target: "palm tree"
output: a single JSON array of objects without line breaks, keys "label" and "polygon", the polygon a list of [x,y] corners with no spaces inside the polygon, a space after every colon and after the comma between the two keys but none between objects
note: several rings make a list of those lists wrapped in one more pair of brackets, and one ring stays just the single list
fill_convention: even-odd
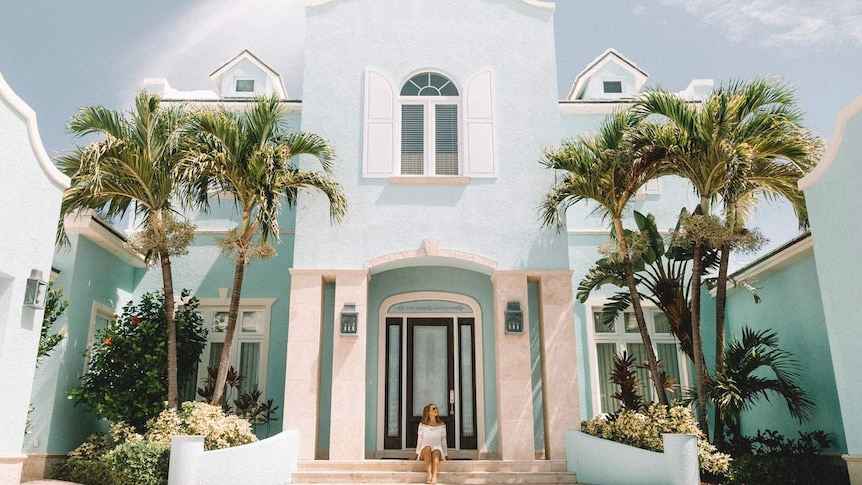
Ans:
[{"label": "palm tree", "polygon": [[78,148],[57,159],[60,170],[70,177],[70,186],[65,192],[62,201],[59,240],[66,238],[61,225],[65,216],[84,210],[93,210],[107,219],[121,218],[130,210],[143,228],[132,242],[132,246],[145,256],[147,263],[159,261],[162,271],[168,335],[168,360],[166,364],[168,379],[168,403],[171,408],[178,408],[177,355],[171,256],[183,254],[194,237],[194,226],[177,219],[174,205],[183,201],[182,189],[175,174],[178,146],[185,118],[181,107],[168,108],[161,106],[159,97],[142,92],[136,97],[134,110],[127,112],[113,111],[101,106],[85,107],[73,116],[67,128],[76,136],[101,135],[103,139]]},{"label": "palm tree", "polygon": [[623,228],[622,217],[629,201],[646,182],[660,175],[661,166],[658,161],[664,153],[649,151],[642,151],[630,142],[628,135],[635,127],[637,120],[630,112],[622,111],[610,115],[603,123],[594,136],[582,136],[575,140],[565,140],[559,149],[545,151],[542,163],[545,167],[563,171],[563,178],[546,194],[541,206],[543,222],[545,226],[555,225],[559,231],[565,227],[565,213],[567,208],[579,202],[589,200],[595,201],[612,221],[618,253],[625,277],[624,282],[631,295],[631,303],[648,359],[648,366],[660,404],[668,404],[660,369],[645,322],[633,269],[631,256],[627,241],[627,232]]},{"label": "palm tree", "polygon": [[[691,103],[670,92],[659,90],[645,93],[636,102],[633,109],[640,117],[658,116],[656,123],[669,128],[675,134],[665,139],[672,141],[672,145],[657,144],[667,150],[667,158],[676,174],[688,179],[701,199],[694,212],[695,218],[707,220],[711,217],[711,203],[720,199],[724,205],[724,230],[698,235],[694,245],[691,305],[693,346],[695,354],[703,355],[700,316],[700,301],[703,267],[702,256],[711,241],[722,254],[719,270],[717,306],[717,347],[716,370],[721,369],[724,344],[724,312],[729,252],[741,230],[742,216],[758,194],[771,198],[784,197],[789,199],[803,222],[804,206],[801,193],[796,189],[796,181],[813,167],[821,147],[820,141],[799,125],[801,118],[792,88],[770,80],[758,79],[751,82],[734,82],[716,89],[700,104]],[[698,414],[703,430],[707,432],[706,386],[709,376],[702,358],[695,358],[698,401]]]},{"label": "palm tree", "polygon": [[741,438],[741,413],[751,408],[761,399],[769,400],[771,395],[776,395],[784,399],[791,415],[798,419],[800,423],[809,419],[814,409],[814,403],[810,397],[797,383],[799,366],[790,353],[779,348],[777,334],[772,330],[766,329],[758,331],[743,326],[741,340],[733,338],[723,353],[725,365],[722,369],[716,372],[715,382],[710,384],[708,392],[711,399],[736,440]]},{"label": "palm tree", "polygon": [[[187,149],[184,164],[187,181],[197,187],[198,202],[206,209],[209,189],[231,194],[241,215],[239,223],[220,243],[221,248],[235,258],[235,271],[227,326],[212,401],[219,402],[224,390],[240,302],[245,267],[254,259],[263,259],[276,255],[270,239],[279,240],[278,217],[284,200],[290,208],[295,206],[300,189],[314,189],[328,196],[331,220],[340,221],[346,212],[347,202],[339,184],[329,178],[334,154],[328,142],[314,133],[288,133],[285,111],[277,97],[259,98],[246,111],[233,111],[223,108],[194,112],[191,130],[197,134]],[[323,172],[301,171],[296,166],[296,156],[311,155],[320,162]]]}]

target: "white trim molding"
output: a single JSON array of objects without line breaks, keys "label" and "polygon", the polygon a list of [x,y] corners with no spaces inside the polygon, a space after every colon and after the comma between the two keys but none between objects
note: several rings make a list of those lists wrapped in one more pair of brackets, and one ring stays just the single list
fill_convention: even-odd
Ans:
[{"label": "white trim molding", "polygon": [[365,268],[372,274],[398,268],[429,265],[434,266],[444,266],[457,267],[475,271],[491,276],[497,270],[497,262],[489,258],[468,252],[449,249],[440,249],[438,240],[433,238],[425,238],[420,249],[402,251],[388,254],[368,260],[365,264]]},{"label": "white trim molding", "polygon": [[59,188],[63,190],[68,189],[71,179],[57,169],[46,152],[39,133],[36,115],[32,108],[23,101],[12,89],[0,73],[0,95],[26,122],[30,144],[37,159],[42,169],[52,182]]},{"label": "white trim molding", "polygon": [[844,108],[838,114],[833,132],[833,135],[826,152],[814,169],[804,177],[798,181],[798,188],[803,191],[814,185],[823,177],[830,167],[833,162],[842,142],[846,129],[847,123],[853,118],[862,113],[862,95],[860,95]]},{"label": "white trim molding", "polygon": [[95,216],[95,212],[91,210],[86,210],[67,215],[64,220],[64,226],[67,233],[80,234],[126,263],[136,268],[146,268],[146,263],[142,255],[129,247],[124,237]]}]

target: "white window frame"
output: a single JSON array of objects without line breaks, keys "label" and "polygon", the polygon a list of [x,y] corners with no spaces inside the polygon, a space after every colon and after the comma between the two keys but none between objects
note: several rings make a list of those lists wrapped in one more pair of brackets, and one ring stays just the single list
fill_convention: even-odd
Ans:
[{"label": "white window frame", "polygon": [[[633,313],[631,307],[625,311],[623,315],[618,315],[615,320],[615,332],[596,332],[594,315],[601,312],[604,305],[611,300],[588,300],[585,305],[586,311],[589,369],[591,385],[591,402],[594,416],[602,413],[600,383],[602,378],[599,374],[597,343],[614,343],[616,347],[616,354],[626,349],[626,344],[632,343],[637,344],[643,343],[639,332],[627,333],[623,322],[624,315]],[[675,344],[677,351],[677,358],[679,365],[680,389],[684,389],[690,386],[688,358],[681,349],[678,341],[672,333],[655,333],[654,315],[662,312],[655,305],[642,303],[646,325],[652,341],[654,352],[658,353],[657,344]],[[646,400],[654,400],[654,389],[651,380],[643,385],[642,394]]]},{"label": "white window frame", "polygon": [[638,189],[632,200],[642,200],[646,199],[648,195],[661,195],[661,184],[659,178],[654,178],[649,180]]},{"label": "white window frame", "polygon": [[93,301],[91,309],[91,314],[89,324],[87,342],[84,357],[83,373],[88,372],[90,358],[93,345],[95,341],[96,333],[96,323],[99,316],[103,317],[108,323],[106,329],[116,325],[118,317],[114,309],[104,304],[97,301]]},{"label": "white window frame", "polygon": [[[462,88],[455,83],[452,76],[435,70],[424,69],[411,73],[398,87],[398,94],[396,100],[395,120],[396,138],[396,154],[395,176],[414,177],[456,177],[461,176],[465,173],[464,158],[464,119],[462,97]],[[402,174],[402,108],[406,105],[422,105],[424,118],[424,147],[423,174]],[[457,174],[436,175],[436,105],[455,105],[457,110],[456,126],[458,131],[458,165]],[[409,82],[413,77],[425,73],[435,74],[447,79],[459,92],[459,96],[402,96],[401,92],[405,84]]]},{"label": "white window frame", "polygon": [[[241,298],[239,306],[236,329],[231,349],[231,356],[229,364],[239,371],[239,363],[241,343],[260,343],[259,380],[258,388],[263,398],[269,398],[266,393],[268,354],[272,308],[276,298]],[[228,298],[209,299],[201,297],[197,311],[202,315],[208,333],[206,345],[199,360],[196,386],[200,386],[203,379],[208,377],[207,370],[213,343],[224,343],[224,332],[213,332],[212,328],[214,312],[229,312],[230,302]],[[258,311],[263,312],[263,327],[256,332],[242,333],[242,326],[243,312]],[[251,389],[243,386],[241,394],[251,391]],[[239,398],[238,394],[232,398]]]},{"label": "white window frame", "polygon": [[[256,79],[252,77],[233,77],[233,92],[238,95],[253,95],[256,91]],[[251,81],[252,85],[252,91],[241,91],[237,89],[239,81]]]}]

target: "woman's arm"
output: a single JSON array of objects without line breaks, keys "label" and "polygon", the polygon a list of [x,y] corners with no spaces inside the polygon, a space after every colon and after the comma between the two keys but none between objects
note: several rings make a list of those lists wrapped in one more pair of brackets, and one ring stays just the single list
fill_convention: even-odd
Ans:
[{"label": "woman's arm", "polygon": [[420,423],[418,427],[417,436],[416,460],[419,460],[421,455],[421,451],[424,446],[424,430],[425,432],[424,426]]}]

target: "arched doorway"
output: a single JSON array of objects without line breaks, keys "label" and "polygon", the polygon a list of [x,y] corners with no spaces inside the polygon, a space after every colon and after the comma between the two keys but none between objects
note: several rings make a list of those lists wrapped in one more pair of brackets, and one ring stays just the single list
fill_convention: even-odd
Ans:
[{"label": "arched doorway", "polygon": [[475,299],[458,294],[435,292],[417,292],[398,295],[385,299],[380,308],[380,352],[378,409],[379,423],[378,455],[392,457],[412,457],[416,444],[416,429],[421,418],[422,408],[429,403],[436,403],[446,424],[451,457],[476,458],[480,447],[484,444],[483,392],[481,310]]}]

